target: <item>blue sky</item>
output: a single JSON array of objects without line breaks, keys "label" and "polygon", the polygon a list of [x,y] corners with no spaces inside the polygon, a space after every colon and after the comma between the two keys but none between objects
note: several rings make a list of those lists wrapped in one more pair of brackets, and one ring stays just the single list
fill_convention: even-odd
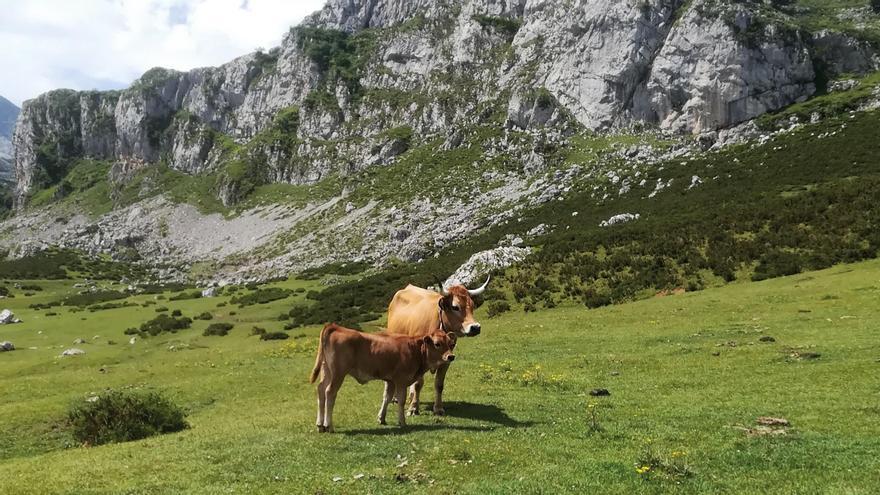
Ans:
[{"label": "blue sky", "polygon": [[298,23],[306,15],[320,8],[326,0],[0,0],[0,94],[20,106],[23,101],[51,89],[68,88],[80,90],[124,88],[147,69],[158,66],[181,70],[217,65],[259,48],[268,49],[278,44],[289,27]]}]

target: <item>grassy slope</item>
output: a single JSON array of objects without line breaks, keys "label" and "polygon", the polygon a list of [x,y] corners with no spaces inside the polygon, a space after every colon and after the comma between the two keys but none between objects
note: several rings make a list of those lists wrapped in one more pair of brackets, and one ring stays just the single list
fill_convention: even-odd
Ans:
[{"label": "grassy slope", "polygon": [[[161,336],[129,345],[121,330],[152,316],[154,308],[129,308],[92,313],[65,313],[53,321],[24,308],[30,301],[22,297],[6,301],[27,323],[0,328],[0,338],[14,341],[21,350],[0,355],[0,382],[4,383],[0,419],[0,471],[7,472],[0,493],[316,493],[546,493],[660,493],[674,489],[684,493],[869,493],[880,484],[880,415],[877,380],[880,262],[875,261],[765,282],[745,284],[601,309],[564,308],[533,314],[512,313],[484,323],[485,335],[461,343],[448,388],[448,418],[417,417],[406,432],[373,424],[382,384],[359,386],[348,380],[337,403],[337,434],[314,434],[314,389],[305,381],[312,362],[316,327],[293,332],[308,338],[268,343],[244,336],[254,323],[275,331],[281,323],[270,320],[291,301],[241,309],[215,307],[219,299],[168,302],[188,315],[212,309],[221,321],[238,322],[226,338],[200,337],[203,321],[175,336]],[[133,443],[92,448],[65,447],[66,433],[55,429],[67,403],[108,387],[149,386],[166,392],[191,412],[189,431]],[[680,450],[694,474],[691,478],[641,477],[634,469],[647,446],[663,457]],[[761,415],[785,416],[794,426],[788,436],[751,438],[732,426],[752,424]],[[83,346],[89,354],[76,358],[55,357],[77,337],[91,338],[96,333],[103,337]],[[594,402],[603,432],[589,434],[587,405]],[[585,395],[593,387],[608,387],[612,397],[595,399]],[[793,352],[821,352],[821,358],[809,361],[790,358]],[[172,340],[191,343],[190,350],[168,351]],[[65,290],[67,282],[45,282],[49,293]],[[762,334],[776,337],[776,343],[757,343]],[[108,337],[121,344],[105,345]]]}]

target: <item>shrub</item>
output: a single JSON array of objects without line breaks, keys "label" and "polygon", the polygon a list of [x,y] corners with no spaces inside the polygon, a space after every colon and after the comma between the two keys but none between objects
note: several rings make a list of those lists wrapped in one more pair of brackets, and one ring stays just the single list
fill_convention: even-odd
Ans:
[{"label": "shrub", "polygon": [[157,393],[110,391],[100,396],[93,402],[77,402],[68,409],[67,419],[74,437],[80,442],[91,445],[130,441],[146,438],[155,435],[180,431],[188,427],[182,409]]},{"label": "shrub", "polygon": [[264,341],[273,340],[285,340],[289,338],[289,334],[282,332],[270,332],[261,334],[260,339]]},{"label": "shrub", "polygon": [[229,323],[212,323],[204,330],[203,335],[206,336],[226,336],[230,330],[235,326]]},{"label": "shrub", "polygon": [[160,313],[169,311],[169,308],[168,308],[164,306],[160,306],[156,308],[155,307],[155,312]]},{"label": "shrub", "polygon": [[196,320],[211,320],[213,319],[213,315],[209,312],[203,312],[195,317]]},{"label": "shrub", "polygon": [[266,334],[267,332],[265,328],[254,326],[252,329],[250,336],[259,335],[261,336]]},{"label": "shrub", "polygon": [[510,304],[505,300],[496,300],[489,303],[487,307],[487,315],[489,318],[493,318],[511,310]]},{"label": "shrub", "polygon": [[291,291],[279,288],[269,288],[265,289],[259,289],[249,294],[240,296],[236,296],[231,299],[231,303],[237,304],[241,307],[259,304],[266,304],[271,302],[289,297],[292,293]]},{"label": "shrub", "polygon": [[160,314],[155,318],[144,323],[140,327],[141,332],[154,336],[164,332],[176,333],[178,330],[190,328],[192,320],[186,317],[181,318],[177,318],[164,314]]},{"label": "shrub", "polygon": [[168,300],[173,301],[187,300],[201,298],[201,291],[196,291],[186,292],[182,292],[174,295],[168,298]]},{"label": "shrub", "polygon": [[180,309],[176,309],[172,311],[171,316],[178,317],[182,316],[182,312]]},{"label": "shrub", "polygon": [[870,5],[874,13],[880,13],[880,0],[870,0]]},{"label": "shrub", "polygon": [[22,290],[33,291],[42,291],[43,289],[41,286],[33,284],[29,285],[23,285],[19,288]]}]

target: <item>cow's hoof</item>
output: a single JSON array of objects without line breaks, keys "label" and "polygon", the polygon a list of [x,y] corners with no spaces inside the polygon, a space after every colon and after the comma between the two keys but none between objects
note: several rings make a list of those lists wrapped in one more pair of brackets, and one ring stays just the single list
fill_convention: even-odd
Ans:
[{"label": "cow's hoof", "polygon": [[407,415],[411,416],[415,416],[420,415],[419,407],[415,406],[413,407],[412,407],[408,410]]},{"label": "cow's hoof", "polygon": [[383,425],[387,425],[387,423],[385,419],[379,418],[378,420],[378,424]]},{"label": "cow's hoof", "polygon": [[323,433],[327,431],[325,427],[322,425],[317,425],[317,432],[319,433]]},{"label": "cow's hoof", "polygon": [[445,409],[441,407],[435,407],[433,410],[435,416],[445,416]]}]

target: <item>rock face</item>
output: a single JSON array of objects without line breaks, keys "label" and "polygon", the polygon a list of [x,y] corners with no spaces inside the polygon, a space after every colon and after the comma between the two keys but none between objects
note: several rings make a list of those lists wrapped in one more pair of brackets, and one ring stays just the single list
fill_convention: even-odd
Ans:
[{"label": "rock face", "polygon": [[[574,0],[568,3],[546,0],[333,0],[286,36],[279,48],[240,57],[220,67],[178,72],[154,68],[123,92],[52,92],[25,103],[15,134],[16,204],[22,206],[34,190],[59,182],[75,160],[82,157],[112,161],[111,179],[120,184],[131,180],[144,168],[161,161],[186,174],[217,174],[215,193],[225,204],[236,203],[260,183],[313,184],[332,174],[348,174],[369,166],[390,164],[415,141],[447,135],[453,148],[461,139],[460,130],[491,121],[500,113],[510,128],[531,129],[585,127],[594,131],[644,122],[678,133],[701,133],[731,126],[810,96],[816,90],[810,43],[785,27],[785,15],[760,2],[704,0]],[[833,70],[866,70],[875,59],[868,47],[824,34],[813,41],[826,52],[845,61]]]},{"label": "rock face", "polygon": [[478,278],[494,270],[506,268],[525,259],[531,252],[530,248],[510,246],[511,247],[500,247],[490,250],[475,253],[444,282],[445,287],[460,284],[467,286],[482,283]]},{"label": "rock face", "polygon": [[20,109],[6,99],[0,96],[0,187],[5,183],[10,183],[14,180],[13,163],[13,155],[12,138],[15,122],[19,114]]}]

